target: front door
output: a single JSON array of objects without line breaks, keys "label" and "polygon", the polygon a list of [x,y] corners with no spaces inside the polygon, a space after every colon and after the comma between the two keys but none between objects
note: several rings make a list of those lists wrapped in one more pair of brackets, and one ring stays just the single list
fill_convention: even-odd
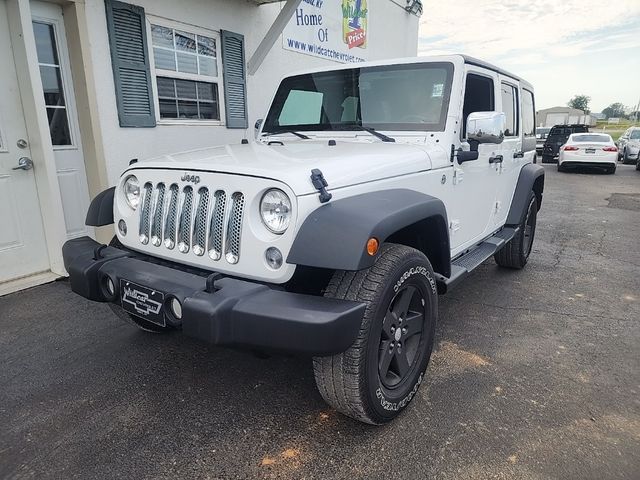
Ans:
[{"label": "front door", "polygon": [[[454,256],[475,245],[493,231],[493,224],[501,164],[492,160],[501,153],[501,145],[481,144],[478,147],[478,159],[460,164],[454,160],[454,177],[455,199],[452,203],[450,211],[450,234],[452,254]],[[497,88],[497,74],[479,67],[467,66],[465,80],[464,100],[462,107],[462,128],[461,137],[465,142],[467,117],[472,113],[494,111],[496,106],[495,99]]]},{"label": "front door", "polygon": [[89,195],[76,108],[74,91],[61,6],[51,3],[31,2],[34,35],[47,115],[49,122],[50,132],[68,239],[85,235],[92,235],[93,231],[85,226],[85,217],[89,202]]},{"label": "front door", "polygon": [[0,276],[1,283],[49,270],[49,263],[34,174],[31,162],[29,144],[12,50],[5,0],[0,0],[0,79]]}]

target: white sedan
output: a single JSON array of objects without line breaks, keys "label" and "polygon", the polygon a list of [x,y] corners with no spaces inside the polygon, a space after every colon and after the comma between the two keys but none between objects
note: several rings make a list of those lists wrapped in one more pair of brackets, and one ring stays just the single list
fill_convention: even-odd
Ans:
[{"label": "white sedan", "polygon": [[575,133],[570,135],[567,141],[560,149],[558,163],[558,171],[566,171],[567,169],[579,167],[593,167],[603,169],[608,173],[615,173],[618,157],[618,150],[611,136],[607,134],[599,133]]}]

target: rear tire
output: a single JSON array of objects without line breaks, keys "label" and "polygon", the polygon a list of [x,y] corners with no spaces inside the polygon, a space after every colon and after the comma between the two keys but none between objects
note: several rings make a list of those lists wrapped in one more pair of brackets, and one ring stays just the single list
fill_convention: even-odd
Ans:
[{"label": "rear tire", "polygon": [[639,153],[637,162],[636,163],[636,170],[639,171],[640,171],[640,153]]},{"label": "rear tire", "polygon": [[607,173],[610,174],[615,174],[616,170],[616,166],[614,166],[607,169]]},{"label": "rear tire", "polygon": [[564,167],[559,163],[558,163],[557,167],[557,171],[560,172],[564,172],[566,171]]},{"label": "rear tire", "polygon": [[542,163],[553,163],[553,157],[548,155],[542,155]]},{"label": "rear tire", "polygon": [[336,355],[313,358],[314,373],[317,387],[325,401],[341,413],[362,422],[373,424],[381,424],[391,421],[407,407],[422,382],[432,352],[437,318],[437,291],[433,269],[425,255],[410,247],[394,244],[384,244],[375,264],[368,269],[360,271],[336,271],[325,292],[325,296],[363,302],[367,305],[358,336],[353,345],[346,351]]},{"label": "rear tire", "polygon": [[537,219],[537,200],[534,192],[531,191],[529,196],[526,213],[520,223],[518,233],[500,250],[494,255],[494,259],[499,266],[514,269],[522,269],[526,264],[530,255],[534,239]]}]

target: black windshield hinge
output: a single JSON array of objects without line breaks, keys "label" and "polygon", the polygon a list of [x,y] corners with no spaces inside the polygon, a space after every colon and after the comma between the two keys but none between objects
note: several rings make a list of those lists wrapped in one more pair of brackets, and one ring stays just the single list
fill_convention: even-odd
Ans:
[{"label": "black windshield hinge", "polygon": [[329,201],[332,197],[331,193],[327,192],[326,188],[328,184],[324,177],[322,172],[318,169],[312,169],[311,174],[311,180],[313,185],[319,192],[319,199],[321,203],[325,203]]}]

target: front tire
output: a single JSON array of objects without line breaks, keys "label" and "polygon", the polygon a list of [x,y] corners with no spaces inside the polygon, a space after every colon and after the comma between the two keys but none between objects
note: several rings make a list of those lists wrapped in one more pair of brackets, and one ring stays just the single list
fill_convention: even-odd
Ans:
[{"label": "front tire", "polygon": [[342,414],[368,424],[383,424],[398,416],[408,405],[422,382],[432,352],[437,318],[437,291],[433,269],[425,255],[410,247],[394,244],[384,244],[375,264],[368,269],[360,271],[336,271],[325,292],[325,296],[363,302],[367,305],[357,339],[349,349],[339,354],[327,357],[315,357],[313,361],[316,384],[324,400]]},{"label": "front tire", "polygon": [[518,233],[500,250],[494,255],[494,259],[499,266],[514,269],[522,269],[526,264],[530,255],[534,239],[537,220],[537,198],[532,190],[529,196],[526,213],[520,223]]}]

